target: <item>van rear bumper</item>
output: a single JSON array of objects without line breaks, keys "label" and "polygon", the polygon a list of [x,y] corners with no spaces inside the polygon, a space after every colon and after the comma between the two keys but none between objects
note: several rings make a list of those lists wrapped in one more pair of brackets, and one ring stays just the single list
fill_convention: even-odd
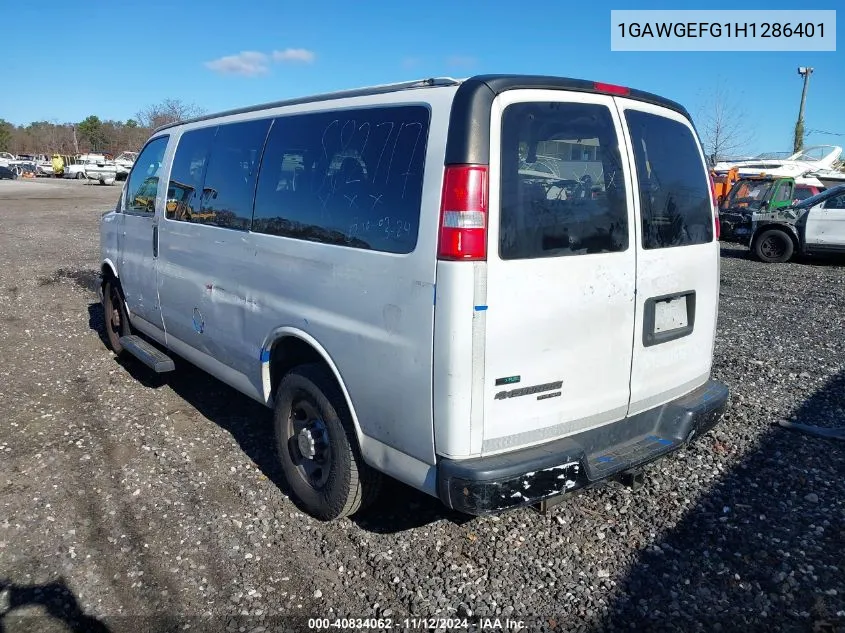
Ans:
[{"label": "van rear bumper", "polygon": [[714,427],[718,422],[727,405],[729,390],[724,384],[712,380],[680,398],[628,418],[548,443],[493,456],[462,460],[439,458],[437,466],[438,496],[447,507],[472,515],[488,515],[519,506],[534,504],[546,499],[611,478],[656,460],[688,444]]}]

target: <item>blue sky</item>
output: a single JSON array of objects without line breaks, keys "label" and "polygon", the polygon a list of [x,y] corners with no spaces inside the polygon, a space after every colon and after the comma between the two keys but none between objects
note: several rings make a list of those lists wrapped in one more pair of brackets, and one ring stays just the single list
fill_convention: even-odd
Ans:
[{"label": "blue sky", "polygon": [[[845,42],[837,52],[777,53],[736,53],[610,52],[610,9],[677,9],[679,0],[592,0],[588,2],[497,2],[428,0],[424,3],[257,0],[242,2],[215,0],[125,0],[94,4],[48,0],[44,2],[1,2],[0,10],[5,56],[0,68],[0,117],[20,125],[36,120],[77,121],[92,113],[106,119],[129,119],[142,107],[172,97],[197,104],[210,111],[332,90],[437,75],[462,76],[491,72],[551,74],[618,83],[652,91],[680,101],[696,116],[719,85],[729,88],[732,103],[745,112],[751,137],[748,152],[790,150],[801,90],[797,65],[814,66],[806,110],[806,129],[845,134]],[[790,0],[746,0],[741,4],[708,0],[700,9],[794,9],[804,4]],[[845,138],[811,133],[808,142],[845,144]],[[843,9],[842,0],[817,0],[810,9]]]}]

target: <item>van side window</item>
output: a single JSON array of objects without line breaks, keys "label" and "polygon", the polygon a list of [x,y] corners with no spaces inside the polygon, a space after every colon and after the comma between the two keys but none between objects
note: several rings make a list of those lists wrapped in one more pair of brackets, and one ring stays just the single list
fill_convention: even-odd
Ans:
[{"label": "van side window", "polygon": [[430,113],[427,107],[405,105],[293,115],[276,119],[269,134],[258,180],[252,231],[330,244],[402,254],[413,252],[417,241]]},{"label": "van side window", "polygon": [[128,212],[138,214],[153,215],[155,211],[155,203],[158,190],[158,185],[163,158],[169,136],[160,136],[150,141],[144,148],[135,162],[126,187],[125,203],[124,210]]},{"label": "van side window", "polygon": [[625,115],[631,135],[638,179],[642,222],[642,243],[644,248],[651,249],[700,244],[712,242],[714,229],[709,185],[698,143],[687,126],[662,116],[635,110],[627,110]]},{"label": "van side window", "polygon": [[166,202],[166,215],[167,219],[191,222],[198,222],[201,206],[200,199],[208,156],[217,130],[216,125],[205,128],[191,130],[182,134],[177,147],[171,169]]},{"label": "van side window", "polygon": [[272,119],[263,119],[223,125],[219,127],[213,143],[203,184],[200,213],[193,221],[233,229],[248,230],[251,226],[255,187],[262,150]]},{"label": "van side window", "polygon": [[628,246],[628,213],[622,164],[613,120],[607,107],[601,105],[553,102],[526,102],[507,106],[502,119],[500,237],[499,252],[502,260],[565,256],[624,251]]}]

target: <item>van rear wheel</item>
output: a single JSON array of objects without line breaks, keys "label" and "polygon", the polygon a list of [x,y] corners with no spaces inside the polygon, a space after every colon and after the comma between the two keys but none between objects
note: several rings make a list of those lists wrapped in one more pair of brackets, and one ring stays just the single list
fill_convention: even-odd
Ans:
[{"label": "van rear wheel", "polygon": [[330,521],[351,515],[369,505],[377,494],[382,476],[363,461],[347,405],[332,375],[322,364],[308,364],[292,369],[280,382],[275,399],[274,422],[278,454],[286,479],[295,498],[307,513],[321,520]]},{"label": "van rear wheel", "polygon": [[765,230],[755,241],[752,248],[755,255],[759,260],[768,263],[781,263],[786,262],[793,256],[794,246],[792,240],[784,231],[776,229]]}]

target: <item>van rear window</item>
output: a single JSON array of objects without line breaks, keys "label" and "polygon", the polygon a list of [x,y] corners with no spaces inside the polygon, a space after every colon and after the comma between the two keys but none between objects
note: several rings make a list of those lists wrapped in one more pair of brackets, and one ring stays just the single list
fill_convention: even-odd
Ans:
[{"label": "van rear window", "polygon": [[628,210],[618,141],[610,111],[603,105],[553,102],[528,102],[509,105],[503,113],[501,152],[501,198],[499,254],[502,259],[525,259],[623,251],[628,247]]},{"label": "van rear window", "polygon": [[689,127],[665,117],[637,110],[626,110],[625,115],[632,141],[638,179],[642,222],[642,244],[645,249],[652,249],[708,243],[713,240],[712,203],[708,180],[698,144]]}]

